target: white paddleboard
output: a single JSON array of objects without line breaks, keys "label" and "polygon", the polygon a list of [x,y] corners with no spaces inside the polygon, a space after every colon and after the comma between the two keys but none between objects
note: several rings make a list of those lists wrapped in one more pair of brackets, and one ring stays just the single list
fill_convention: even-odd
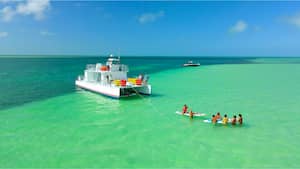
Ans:
[{"label": "white paddleboard", "polygon": [[[207,114],[194,112],[193,117],[201,117],[206,115]],[[174,113],[181,115],[183,114],[181,113],[183,112],[177,111]],[[190,116],[190,113],[188,112],[183,115],[187,116]]]},{"label": "white paddleboard", "polygon": [[[211,123],[213,122],[209,119],[207,119],[202,121],[205,123]],[[218,124],[222,124],[222,121],[220,120],[217,121]]]}]

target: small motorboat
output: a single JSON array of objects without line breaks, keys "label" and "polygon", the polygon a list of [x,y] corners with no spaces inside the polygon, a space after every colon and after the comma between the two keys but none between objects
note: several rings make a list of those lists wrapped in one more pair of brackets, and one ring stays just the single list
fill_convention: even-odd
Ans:
[{"label": "small motorboat", "polygon": [[193,66],[200,66],[200,63],[194,63],[194,62],[190,60],[191,61],[186,62],[188,63],[183,64],[184,67]]}]

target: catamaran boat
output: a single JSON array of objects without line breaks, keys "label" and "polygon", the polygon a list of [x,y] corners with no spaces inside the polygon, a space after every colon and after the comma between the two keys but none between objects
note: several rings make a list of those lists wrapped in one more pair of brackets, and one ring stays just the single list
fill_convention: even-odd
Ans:
[{"label": "catamaran boat", "polygon": [[200,63],[194,63],[194,62],[190,60],[191,61],[186,62],[188,63],[183,64],[184,67],[193,66],[200,66]]},{"label": "catamaran boat", "polygon": [[151,86],[148,82],[148,76],[140,75],[136,78],[128,78],[127,76],[128,70],[129,72],[128,66],[120,63],[120,57],[113,57],[111,54],[110,56],[105,64],[98,63],[91,65],[87,65],[83,76],[78,76],[78,78],[75,82],[76,86],[94,92],[111,97],[116,98],[127,97],[138,94],[151,95]]}]

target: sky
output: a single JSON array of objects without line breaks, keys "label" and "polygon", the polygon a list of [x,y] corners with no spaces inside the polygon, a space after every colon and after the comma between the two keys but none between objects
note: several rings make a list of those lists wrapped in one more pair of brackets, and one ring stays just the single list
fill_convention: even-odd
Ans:
[{"label": "sky", "polygon": [[200,1],[181,2],[177,1],[129,1],[65,1],[31,0],[22,1],[10,0],[0,0],[0,55],[107,55],[112,53],[130,56],[256,56],[284,56],[289,57],[300,56],[300,1],[281,2],[259,1],[214,1],[210,2]]}]

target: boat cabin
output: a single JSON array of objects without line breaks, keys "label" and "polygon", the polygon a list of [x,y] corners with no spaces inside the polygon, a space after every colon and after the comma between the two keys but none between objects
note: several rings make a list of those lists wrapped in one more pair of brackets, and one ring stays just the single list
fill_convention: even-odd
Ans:
[{"label": "boat cabin", "polygon": [[119,58],[115,58],[111,57],[107,60],[106,64],[102,64],[100,63],[87,65],[85,72],[84,70],[84,75],[83,79],[86,81],[91,82],[97,82],[103,84],[111,84],[112,81],[122,79],[127,79],[127,72],[129,71],[127,66],[123,64],[120,64],[120,60]]}]

